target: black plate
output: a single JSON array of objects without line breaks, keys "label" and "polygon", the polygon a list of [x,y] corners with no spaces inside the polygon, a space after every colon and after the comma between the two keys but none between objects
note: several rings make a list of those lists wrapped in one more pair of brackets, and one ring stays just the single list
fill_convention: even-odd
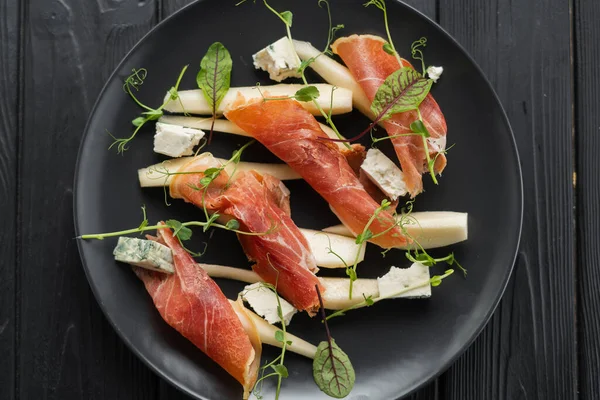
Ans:
[{"label": "black plate", "polygon": [[[417,198],[417,210],[445,210],[469,212],[469,241],[451,248],[469,272],[467,280],[456,274],[439,286],[430,300],[381,302],[375,307],[354,311],[331,322],[331,329],[338,343],[350,356],[356,370],[357,381],[350,399],[394,399],[409,393],[449,367],[452,361],[467,348],[489,319],[502,294],[511,271],[519,241],[522,213],[522,185],[517,151],[507,118],[492,88],[475,63],[451,37],[430,20],[404,4],[388,1],[392,33],[400,53],[407,54],[412,41],[427,36],[426,63],[445,66],[443,78],[432,90],[447,119],[449,144],[458,144],[449,152],[449,164],[437,188],[424,176],[426,191]],[[198,210],[177,200],[168,208],[164,205],[162,189],[139,189],[136,169],[158,162],[161,158],[152,152],[152,127],[141,132],[123,157],[107,149],[112,140],[106,132],[122,137],[131,133],[131,121],[140,111],[122,90],[122,81],[135,66],[148,68],[148,78],[138,94],[144,102],[158,105],[184,64],[191,64],[181,88],[193,88],[200,59],[212,41],[221,41],[230,50],[234,63],[232,86],[252,85],[258,81],[268,84],[267,75],[252,68],[252,53],[286,34],[283,25],[258,2],[234,7],[234,1],[205,0],[195,3],[158,25],[124,59],[106,85],[92,113],[80,151],[76,179],[75,215],[77,234],[119,230],[137,226],[141,220],[140,205],[145,204],[151,221],[169,218],[192,220],[201,218]],[[117,264],[111,256],[116,239],[80,243],[81,258],[94,294],[115,330],[138,356],[165,379],[192,396],[205,399],[241,398],[241,386],[162,320],[140,282],[126,266]],[[327,31],[327,14],[313,1],[272,1],[278,10],[290,9],[294,13],[293,36],[323,47]],[[300,227],[320,228],[337,223],[324,201],[303,182],[290,182],[294,219]],[[334,21],[345,24],[344,34],[363,33],[385,34],[380,10],[363,8],[360,1],[332,1]],[[210,243],[204,261],[248,268],[248,264],[234,235],[218,230],[208,237],[196,232],[192,248],[200,248],[202,240]],[[310,360],[291,354],[285,358],[291,375],[283,384],[283,398],[306,399],[326,398],[313,383]],[[390,265],[408,266],[402,251],[389,252],[385,259],[371,245],[367,261],[359,266],[360,277],[375,277],[386,272]],[[316,344],[325,338],[320,322],[299,314],[290,326],[292,332]],[[209,151],[225,158],[246,139],[217,133]],[[346,136],[353,136],[369,122],[356,112],[336,119]],[[278,161],[258,144],[245,154],[247,160]],[[218,281],[226,295],[233,298],[243,285],[229,281]],[[272,359],[278,352],[267,347],[262,360]],[[272,398],[272,386],[265,385],[265,398]]]}]

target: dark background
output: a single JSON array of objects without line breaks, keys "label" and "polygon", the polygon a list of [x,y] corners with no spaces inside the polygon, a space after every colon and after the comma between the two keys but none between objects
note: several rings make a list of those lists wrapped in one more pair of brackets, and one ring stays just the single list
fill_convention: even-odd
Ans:
[{"label": "dark background", "polygon": [[[411,4],[440,23],[473,55],[495,87],[510,118],[518,144],[523,169],[525,204],[522,243],[513,275],[503,299],[489,324],[469,350],[441,377],[414,395],[412,399],[600,399],[600,323],[599,200],[600,106],[598,74],[600,31],[600,2],[596,0],[410,0]],[[87,284],[73,238],[72,189],[76,154],[87,116],[105,80],[123,55],[155,24],[190,1],[183,0],[0,0],[0,214],[4,226],[0,233],[0,399],[184,399],[183,395],[155,376],[121,342],[103,316]]]}]

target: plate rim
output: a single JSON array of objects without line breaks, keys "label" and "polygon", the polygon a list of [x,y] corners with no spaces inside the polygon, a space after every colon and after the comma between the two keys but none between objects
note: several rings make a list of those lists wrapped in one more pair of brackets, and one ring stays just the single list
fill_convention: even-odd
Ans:
[{"label": "plate rim", "polygon": [[[455,354],[444,363],[440,364],[431,374],[424,374],[407,387],[405,393],[400,393],[396,400],[409,396],[435,379],[450,368],[466,351],[480,335],[483,330],[488,324],[503,297],[513,272],[519,252],[522,236],[524,209],[524,195],[522,166],[515,136],[510,121],[501,100],[489,79],[480,66],[465,48],[448,32],[434,20],[419,10],[401,0],[390,0],[423,19],[436,30],[452,42],[456,48],[475,68],[492,94],[494,100],[499,106],[502,119],[508,131],[511,150],[516,162],[516,170],[518,178],[518,224],[516,244],[510,265],[506,271],[506,275],[492,306],[484,316],[481,323]],[[160,21],[138,40],[135,44],[121,59],[103,85],[89,113],[79,145],[75,167],[73,187],[73,220],[76,237],[80,236],[78,212],[79,184],[82,159],[82,151],[90,132],[90,125],[99,105],[109,86],[117,76],[122,67],[137,50],[144,43],[164,25],[189,9],[198,6],[206,0],[194,0]],[[162,368],[151,362],[125,334],[119,328],[109,314],[99,296],[97,288],[90,276],[89,268],[85,259],[82,247],[82,240],[76,239],[79,256],[89,287],[104,316],[120,338],[131,352],[157,375],[178,390],[195,399],[212,400],[198,393],[192,391],[175,379],[164,372]]]}]

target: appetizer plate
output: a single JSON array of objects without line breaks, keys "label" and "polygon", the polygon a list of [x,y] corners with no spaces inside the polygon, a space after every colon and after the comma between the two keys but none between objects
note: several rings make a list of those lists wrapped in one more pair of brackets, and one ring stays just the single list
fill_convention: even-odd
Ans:
[{"label": "appetizer plate", "polygon": [[[508,120],[488,81],[471,58],[445,31],[420,13],[399,2],[387,0],[390,25],[396,48],[408,59],[411,42],[423,36],[429,40],[424,54],[428,65],[442,65],[445,73],[432,91],[448,122],[448,144],[457,143],[448,153],[448,166],[436,187],[425,173],[425,192],[417,197],[415,210],[469,212],[469,240],[432,253],[442,255],[452,251],[469,272],[466,279],[458,272],[433,289],[433,297],[426,300],[389,300],[330,321],[330,329],[337,342],[351,358],[356,372],[356,383],[350,399],[397,399],[409,393],[444,371],[469,346],[491,316],[509,279],[519,242],[522,217],[522,183],[517,151]],[[253,69],[251,54],[285,35],[285,26],[258,1],[235,6],[236,1],[208,0],[195,2],[158,25],[126,56],[107,83],[91,115],[80,150],[75,185],[75,221],[78,234],[116,231],[138,226],[142,218],[140,207],[145,204],[150,222],[171,218],[183,221],[201,219],[201,211],[176,199],[167,208],[161,188],[140,189],[136,169],[159,162],[163,158],[152,152],[153,124],[149,124],[140,132],[123,156],[108,148],[112,141],[107,131],[120,138],[131,133],[131,121],[141,111],[122,89],[123,80],[136,68],[146,68],[149,75],[137,94],[143,103],[159,106],[167,89],[173,85],[183,65],[191,65],[180,89],[196,88],[195,78],[201,58],[210,44],[219,40],[229,49],[233,60],[232,87],[269,83],[267,74]],[[80,254],[92,289],[103,311],[122,339],[154,371],[190,396],[202,399],[241,398],[241,385],[161,319],[143,285],[126,265],[114,262],[112,252],[117,238],[79,243]],[[293,37],[322,48],[327,40],[327,13],[315,1],[273,1],[273,8],[293,11]],[[303,181],[289,181],[294,219],[299,227],[319,229],[339,223],[324,201]],[[360,1],[331,1],[334,23],[346,24],[340,34],[369,33],[385,36],[382,13],[374,7],[365,8]],[[209,243],[203,262],[249,268],[249,264],[234,234],[219,230],[203,236],[197,229],[190,246],[196,250]],[[290,374],[281,387],[283,399],[328,399],[313,382],[311,360],[287,352],[286,361]],[[382,258],[379,248],[369,244],[365,261],[359,265],[359,276],[373,278],[385,274],[391,265],[409,266],[403,252],[395,249]],[[297,314],[288,330],[316,345],[326,337],[320,321]],[[207,150],[225,159],[248,139],[217,132]],[[356,111],[334,118],[346,138],[356,135],[370,122]],[[259,144],[253,144],[243,155],[245,161],[279,162]],[[227,296],[234,299],[243,286],[239,282],[216,280]],[[280,351],[265,345],[262,362],[273,359]],[[273,399],[274,382],[266,382],[262,395]],[[323,271],[327,275],[342,276],[344,271]],[[309,81],[322,82],[309,72]],[[439,266],[432,273],[441,273],[445,267]],[[390,143],[380,146],[390,152]]]}]

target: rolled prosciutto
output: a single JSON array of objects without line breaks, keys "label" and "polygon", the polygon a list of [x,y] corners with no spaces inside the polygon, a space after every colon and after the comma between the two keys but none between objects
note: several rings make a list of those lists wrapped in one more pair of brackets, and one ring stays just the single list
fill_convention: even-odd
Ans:
[{"label": "rolled prosciutto", "polygon": [[[401,66],[396,57],[385,52],[382,47],[386,42],[383,38],[371,35],[353,35],[337,39],[332,46],[333,52],[339,55],[361,87],[370,101],[374,99],[378,89],[388,76],[402,67],[414,67],[406,60],[401,58]],[[425,150],[421,136],[404,136],[391,139],[402,168],[407,189],[413,198],[423,190],[422,174],[428,171]],[[419,107],[425,125],[431,136],[427,140],[430,157],[436,157],[434,167],[435,173],[441,173],[445,167],[447,161],[444,153],[446,142],[447,125],[439,106],[431,94],[428,94]],[[415,110],[395,114],[389,119],[381,123],[390,136],[412,133],[410,127],[411,123],[418,119],[418,114]]]},{"label": "rolled prosciutto", "polygon": [[236,173],[233,179],[223,170],[205,190],[199,188],[203,170],[221,166],[211,155],[193,159],[178,171],[188,173],[175,175],[170,186],[171,197],[182,199],[199,207],[205,207],[211,213],[217,213],[221,216],[220,221],[225,222],[229,219],[236,219],[240,224],[239,230],[257,235],[238,234],[238,238],[249,260],[255,263],[252,268],[262,279],[276,287],[278,292],[296,308],[312,314],[320,308],[314,285],[319,285],[321,291],[326,290],[314,274],[318,269],[307,240],[290,217],[289,192],[280,181],[269,175],[261,175],[254,171]]},{"label": "rolled prosciutto", "polygon": [[137,267],[133,267],[135,273],[143,282],[161,316],[165,321],[217,363],[242,384],[244,391],[244,399],[248,397],[257,379],[261,353],[261,343],[257,335],[250,336],[245,330],[230,303],[217,285],[183,248],[168,228],[158,229],[158,237],[150,238],[167,246],[172,250],[175,274],[160,273]]},{"label": "rolled prosciutto", "polygon": [[[241,96],[225,114],[228,119],[250,134],[296,171],[326,200],[343,223],[356,235],[361,233],[379,206],[364,188],[339,147],[329,140],[314,117],[295,101],[286,99],[267,101],[245,101]],[[407,242],[400,227],[396,225],[396,221],[388,211],[382,211],[368,227],[374,237],[370,241],[384,248],[399,247]]]}]

